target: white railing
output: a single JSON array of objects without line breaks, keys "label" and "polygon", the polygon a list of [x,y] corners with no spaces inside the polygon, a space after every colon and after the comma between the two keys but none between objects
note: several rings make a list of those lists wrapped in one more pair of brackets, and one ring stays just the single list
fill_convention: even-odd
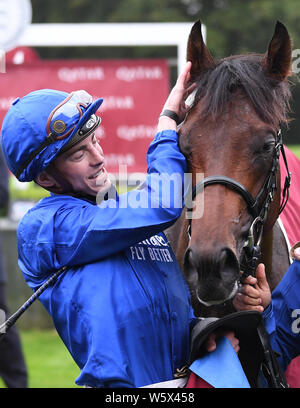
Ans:
[{"label": "white railing", "polygon": [[[66,24],[32,24],[28,26],[19,40],[19,46],[43,46],[121,46],[177,46],[177,61],[178,73],[182,70],[186,60],[186,54],[187,40],[193,23],[184,23],[82,23],[74,24],[70,23]],[[202,25],[202,34],[206,41],[206,27]]]}]

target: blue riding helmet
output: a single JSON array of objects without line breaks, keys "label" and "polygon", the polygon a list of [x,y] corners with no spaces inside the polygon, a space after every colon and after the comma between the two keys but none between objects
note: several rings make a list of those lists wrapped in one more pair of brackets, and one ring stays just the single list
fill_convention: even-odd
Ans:
[{"label": "blue riding helmet", "polygon": [[58,154],[67,150],[88,136],[99,126],[101,119],[95,114],[103,101],[102,97],[93,101],[92,96],[83,90],[68,93],[49,89],[42,89],[28,94],[22,98],[16,98],[3,121],[1,136],[2,149],[8,166],[12,173],[21,181],[31,181],[55,159]]}]

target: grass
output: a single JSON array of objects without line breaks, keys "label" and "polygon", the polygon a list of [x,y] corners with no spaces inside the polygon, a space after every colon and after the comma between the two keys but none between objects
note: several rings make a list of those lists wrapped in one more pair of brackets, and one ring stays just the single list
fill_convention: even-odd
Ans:
[{"label": "grass", "polygon": [[[29,388],[78,388],[74,381],[78,376],[80,371],[67,350],[63,343],[58,336],[55,330],[27,330],[20,332],[22,344],[27,366],[29,379]],[[0,387],[6,387],[1,380]]]},{"label": "grass", "polygon": [[300,145],[289,145],[288,147],[300,160]]}]

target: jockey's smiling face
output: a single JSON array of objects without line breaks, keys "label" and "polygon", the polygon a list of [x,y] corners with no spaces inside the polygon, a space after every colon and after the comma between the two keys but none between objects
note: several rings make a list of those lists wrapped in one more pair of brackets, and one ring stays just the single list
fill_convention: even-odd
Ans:
[{"label": "jockey's smiling face", "polygon": [[72,186],[74,191],[89,195],[96,196],[98,192],[104,193],[110,188],[111,182],[108,177],[105,167],[104,168],[105,163],[103,151],[96,138],[95,134],[92,134],[69,150],[63,153],[56,158],[54,162],[54,165]]}]

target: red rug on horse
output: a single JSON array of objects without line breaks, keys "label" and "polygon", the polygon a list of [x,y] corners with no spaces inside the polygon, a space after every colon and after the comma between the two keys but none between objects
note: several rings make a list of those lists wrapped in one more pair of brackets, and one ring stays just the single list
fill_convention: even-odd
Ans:
[{"label": "red rug on horse", "polygon": [[[286,239],[288,250],[300,240],[300,219],[299,215],[300,211],[300,161],[295,154],[292,153],[289,149],[285,147],[285,151],[289,169],[291,173],[291,182],[289,199],[283,211],[280,216],[281,226]],[[300,388],[300,356],[292,361],[288,367],[286,373],[287,382],[288,382],[291,388]],[[283,192],[286,173],[284,170],[281,175],[281,188]],[[280,156],[280,168],[285,170],[285,166],[283,162],[282,156]]]}]

